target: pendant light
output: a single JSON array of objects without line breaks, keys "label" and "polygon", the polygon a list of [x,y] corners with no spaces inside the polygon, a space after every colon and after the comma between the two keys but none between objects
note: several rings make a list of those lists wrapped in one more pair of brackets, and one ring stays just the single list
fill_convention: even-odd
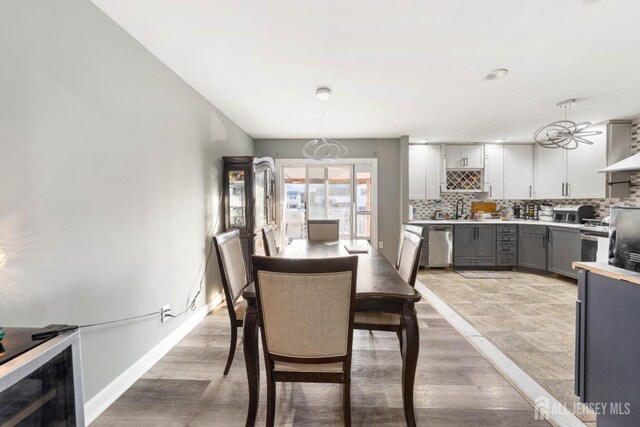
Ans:
[{"label": "pendant light", "polygon": [[556,105],[564,110],[564,120],[554,122],[540,128],[534,133],[534,140],[541,146],[547,148],[561,148],[571,150],[578,148],[580,143],[590,145],[594,143],[586,138],[601,134],[603,132],[587,129],[592,125],[591,122],[586,122],[576,123],[568,119],[567,113],[567,109],[571,110],[576,101],[575,99],[570,99],[559,103]]},{"label": "pendant light", "polygon": [[320,125],[320,138],[310,140],[305,145],[303,149],[303,154],[306,158],[323,161],[330,161],[345,156],[348,152],[347,147],[339,141],[325,137],[325,132],[328,128],[328,121],[326,112],[327,108],[327,103],[331,96],[331,89],[324,87],[316,89],[316,98],[322,102],[322,113]]}]

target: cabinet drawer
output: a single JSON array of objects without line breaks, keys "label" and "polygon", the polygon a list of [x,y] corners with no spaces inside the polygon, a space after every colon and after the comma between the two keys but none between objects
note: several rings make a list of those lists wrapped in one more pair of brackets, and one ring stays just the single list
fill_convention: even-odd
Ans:
[{"label": "cabinet drawer", "polygon": [[514,243],[506,243],[500,242],[498,245],[498,252],[501,253],[514,253],[515,255],[516,249],[516,244]]},{"label": "cabinet drawer", "polygon": [[501,254],[497,256],[497,265],[505,266],[509,266],[516,265],[516,259],[515,254],[511,255],[507,255]]},{"label": "cabinet drawer", "polygon": [[516,225],[499,225],[498,228],[498,233],[500,234],[515,233],[516,231]]},{"label": "cabinet drawer", "polygon": [[498,235],[498,241],[501,242],[515,242],[516,240],[516,236],[507,234],[508,235]]}]

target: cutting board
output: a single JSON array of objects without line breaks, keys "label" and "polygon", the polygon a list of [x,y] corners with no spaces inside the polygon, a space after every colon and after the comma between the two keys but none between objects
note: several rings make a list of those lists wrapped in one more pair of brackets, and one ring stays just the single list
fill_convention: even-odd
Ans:
[{"label": "cutting board", "polygon": [[472,214],[481,211],[487,213],[493,213],[497,211],[497,206],[495,202],[472,202],[471,206],[471,210]]}]

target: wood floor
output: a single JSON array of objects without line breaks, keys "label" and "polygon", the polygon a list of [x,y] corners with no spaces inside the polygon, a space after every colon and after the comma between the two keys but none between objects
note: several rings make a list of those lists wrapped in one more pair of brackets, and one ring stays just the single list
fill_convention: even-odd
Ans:
[{"label": "wood floor", "polygon": [[508,271],[509,279],[468,279],[450,270],[434,269],[420,271],[419,280],[488,339],[515,363],[588,426],[595,426],[595,414],[579,402],[574,393],[575,321],[575,305],[577,294],[577,285],[575,280]]},{"label": "wood floor", "polygon": [[[228,377],[222,376],[228,348],[229,328],[226,310],[219,308],[212,313],[96,420],[91,426],[244,426],[247,406],[247,388],[241,342]],[[416,419],[419,426],[548,426],[547,422],[535,420],[532,406],[426,302],[418,306],[421,342],[415,390]],[[355,331],[352,376],[352,418],[354,426],[405,426],[401,390],[401,360],[397,339],[394,333]],[[341,385],[305,384],[278,384],[277,389],[276,426],[342,426]],[[257,425],[265,425],[264,371],[261,380],[261,399]]]}]

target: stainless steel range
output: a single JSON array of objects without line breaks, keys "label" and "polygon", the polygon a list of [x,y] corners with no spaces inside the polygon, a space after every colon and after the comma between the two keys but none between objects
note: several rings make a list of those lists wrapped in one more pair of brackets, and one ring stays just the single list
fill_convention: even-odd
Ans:
[{"label": "stainless steel range", "polygon": [[585,224],[580,228],[582,245],[581,246],[581,261],[586,262],[608,262],[609,256],[609,233],[610,229],[609,224],[600,220],[590,219],[585,219]]}]

